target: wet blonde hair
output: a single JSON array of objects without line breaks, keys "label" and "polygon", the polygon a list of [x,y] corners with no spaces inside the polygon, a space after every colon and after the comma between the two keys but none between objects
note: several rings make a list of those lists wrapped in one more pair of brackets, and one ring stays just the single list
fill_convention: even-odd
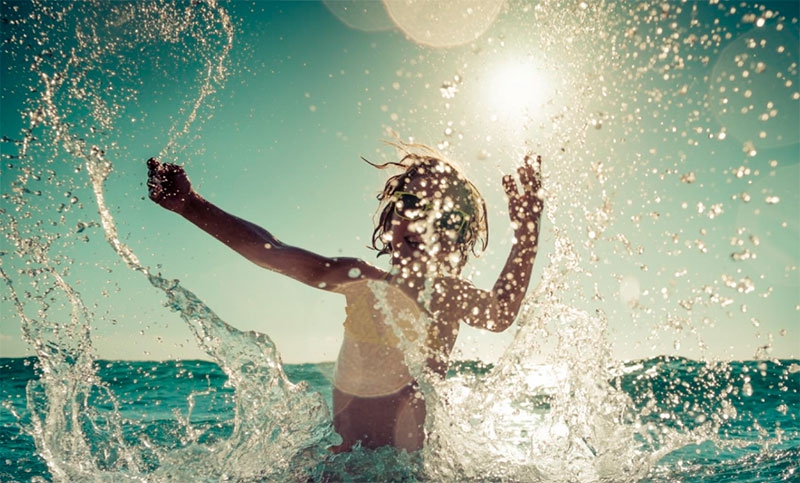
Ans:
[{"label": "wet blonde hair", "polygon": [[488,242],[488,222],[485,202],[478,190],[456,167],[453,163],[446,161],[443,156],[431,148],[423,145],[387,141],[388,144],[397,148],[403,156],[398,162],[390,162],[382,164],[375,164],[362,157],[365,162],[379,169],[394,167],[400,168],[404,171],[391,177],[386,181],[383,191],[376,196],[380,203],[378,209],[379,216],[372,237],[372,248],[378,251],[378,256],[393,253],[392,241],[383,236],[391,229],[392,217],[395,207],[394,193],[403,191],[413,178],[428,176],[431,173],[451,177],[456,185],[463,186],[466,196],[460,208],[468,215],[468,221],[457,242],[457,247],[461,257],[459,269],[466,263],[470,252],[476,256],[486,249]]}]

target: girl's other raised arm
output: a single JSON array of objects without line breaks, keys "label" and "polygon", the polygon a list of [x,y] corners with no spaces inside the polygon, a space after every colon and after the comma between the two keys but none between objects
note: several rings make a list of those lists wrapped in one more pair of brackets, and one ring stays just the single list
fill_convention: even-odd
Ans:
[{"label": "girl's other raised arm", "polygon": [[543,200],[541,176],[541,157],[532,162],[531,156],[526,156],[523,165],[517,170],[521,191],[512,176],[508,175],[503,178],[503,186],[508,198],[509,216],[514,227],[515,240],[506,262],[491,291],[478,289],[468,281],[454,278],[442,280],[442,291],[445,296],[434,310],[445,310],[453,317],[472,326],[498,332],[505,330],[513,323],[518,314],[529,284],[533,265],[537,254],[541,215],[543,210]]}]

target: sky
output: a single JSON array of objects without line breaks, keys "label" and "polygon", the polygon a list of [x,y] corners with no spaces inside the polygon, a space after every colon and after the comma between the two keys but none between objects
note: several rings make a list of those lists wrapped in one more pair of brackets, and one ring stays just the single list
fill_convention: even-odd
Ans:
[{"label": "sky", "polygon": [[[114,167],[104,186],[105,200],[122,241],[152,272],[178,280],[233,327],[269,334],[286,363],[334,361],[342,336],[344,300],[252,265],[175,214],[165,211],[146,199],[146,160],[152,156],[183,165],[199,194],[228,211],[264,227],[284,242],[328,256],[355,256],[386,266],[369,248],[378,194],[388,174],[362,163],[396,160],[396,150],[382,142],[395,136],[432,145],[459,164],[484,195],[489,211],[489,251],[469,263],[464,274],[481,287],[490,289],[508,254],[512,233],[499,180],[514,171],[527,151],[543,155],[547,209],[530,294],[545,292],[549,273],[565,272],[558,297],[568,305],[605,317],[613,356],[626,360],[667,354],[709,359],[800,358],[800,280],[799,276],[800,96],[798,86],[798,5],[793,2],[695,2],[470,1],[424,4],[397,2],[223,2],[218,5],[146,2],[2,4],[2,144],[3,286],[0,357],[33,354],[31,341],[75,341],[68,320],[88,319],[92,350],[102,359],[204,358],[188,328],[142,275],[128,268],[107,243],[81,152],[94,145]],[[515,337],[515,327],[500,335],[464,329],[455,357],[495,360]],[[21,311],[32,323],[24,334]]]}]

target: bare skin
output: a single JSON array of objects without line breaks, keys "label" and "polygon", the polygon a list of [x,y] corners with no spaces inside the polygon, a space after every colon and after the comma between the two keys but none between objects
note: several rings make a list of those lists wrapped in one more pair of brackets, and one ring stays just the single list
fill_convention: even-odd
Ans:
[{"label": "bare skin", "polygon": [[[159,205],[182,216],[255,264],[287,276],[315,288],[345,294],[351,285],[366,280],[385,282],[401,291],[432,320],[425,343],[429,349],[428,366],[430,371],[444,378],[460,323],[495,332],[502,332],[514,323],[528,287],[537,250],[542,208],[541,185],[541,159],[526,156],[523,164],[517,171],[517,181],[510,175],[503,177],[503,187],[508,198],[509,216],[514,228],[514,244],[503,268],[491,290],[483,290],[445,270],[448,255],[455,250],[455,242],[443,233],[427,233],[430,228],[399,217],[392,218],[391,234],[392,240],[391,268],[388,272],[356,258],[327,257],[283,243],[263,228],[223,211],[196,193],[182,167],[151,159],[147,162],[149,197]],[[333,451],[347,451],[358,441],[369,448],[390,445],[410,451],[420,449],[424,441],[425,404],[412,378],[403,388],[386,396],[368,398],[346,393],[334,387],[334,426],[345,441]],[[440,196],[457,198],[463,196],[443,174],[428,173],[411,179],[404,189],[422,198]],[[434,290],[423,293],[425,281],[432,278]],[[436,251],[425,246],[425,241],[436,240]],[[347,348],[347,335],[343,351]]]}]

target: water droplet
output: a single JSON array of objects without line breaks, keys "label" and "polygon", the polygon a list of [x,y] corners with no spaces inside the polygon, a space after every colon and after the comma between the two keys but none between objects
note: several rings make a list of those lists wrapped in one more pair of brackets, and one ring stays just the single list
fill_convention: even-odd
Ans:
[{"label": "water droplet", "polygon": [[718,203],[711,206],[707,214],[710,219],[713,219],[718,216],[724,213],[724,211],[721,203]]},{"label": "water droplet", "polygon": [[360,278],[361,274],[361,273],[360,269],[356,268],[351,268],[348,273],[348,277],[352,279]]},{"label": "water droplet", "polygon": [[748,249],[744,249],[743,251],[739,252],[735,252],[730,255],[731,259],[735,261],[742,261],[756,258],[756,255]]},{"label": "water droplet", "polygon": [[445,99],[453,99],[458,91],[457,85],[446,80],[440,87],[440,92],[441,96]]}]

